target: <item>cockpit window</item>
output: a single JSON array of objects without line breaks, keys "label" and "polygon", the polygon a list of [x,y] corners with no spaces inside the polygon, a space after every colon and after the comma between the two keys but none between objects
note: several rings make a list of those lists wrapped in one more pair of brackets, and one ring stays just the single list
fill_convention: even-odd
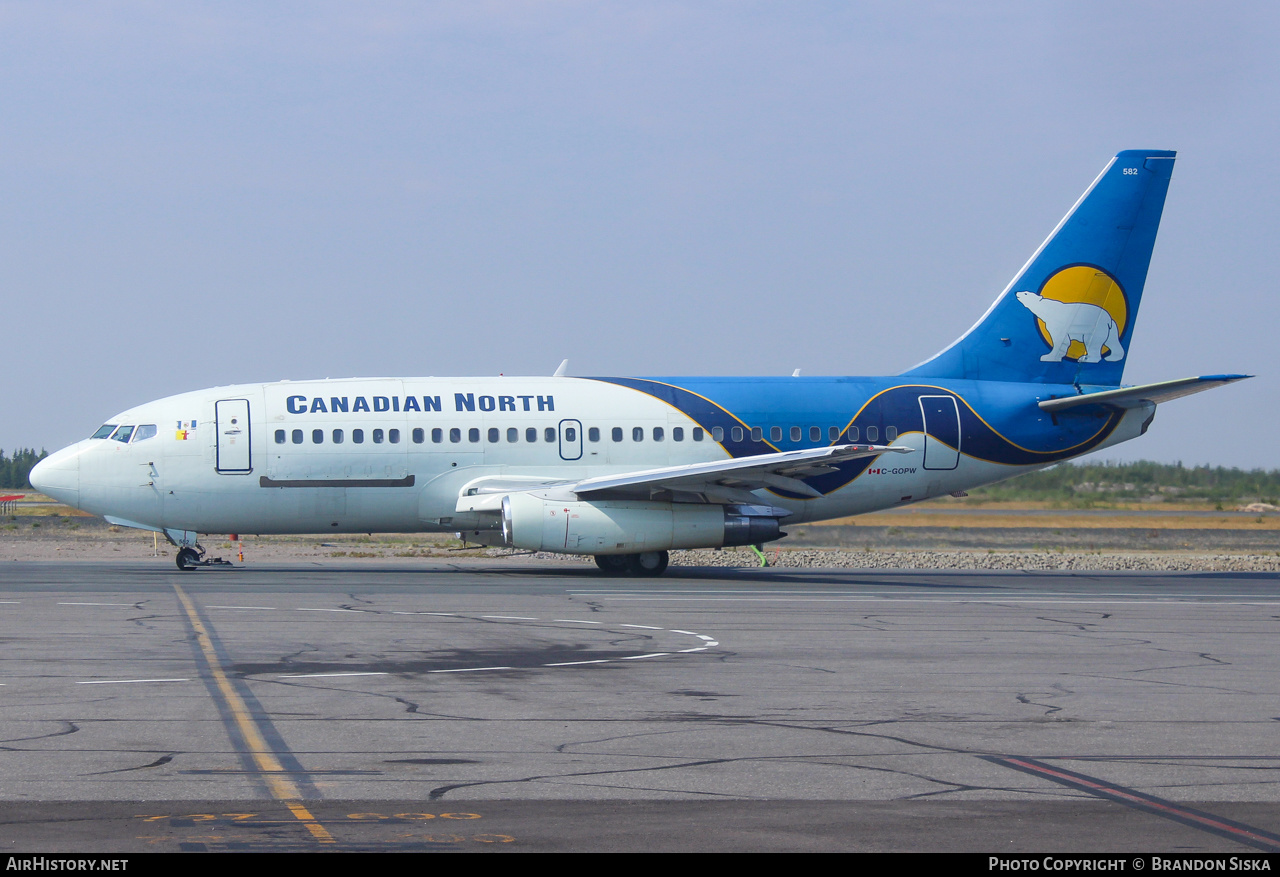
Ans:
[{"label": "cockpit window", "polygon": [[154,437],[158,432],[156,424],[144,424],[137,427],[132,439],[134,443]]},{"label": "cockpit window", "polygon": [[105,424],[96,431],[91,437],[93,439],[105,439],[109,437],[116,428],[117,424]]},{"label": "cockpit window", "polygon": [[111,437],[113,439],[126,444],[129,440],[134,430],[134,425],[126,425],[124,426],[120,426]]}]

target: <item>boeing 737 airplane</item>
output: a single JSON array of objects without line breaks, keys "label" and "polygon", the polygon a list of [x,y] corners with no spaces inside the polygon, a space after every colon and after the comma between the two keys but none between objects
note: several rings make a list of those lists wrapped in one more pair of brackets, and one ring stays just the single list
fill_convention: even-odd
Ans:
[{"label": "boeing 737 airplane", "polygon": [[1159,403],[1248,377],[1214,374],[1129,388],[1120,385],[1176,153],[1134,149],[1117,154],[975,325],[940,353],[893,377],[567,377],[526,377],[341,379],[226,386],[159,399],[115,415],[89,438],[45,458],[30,474],[40,492],[121,525],[160,532],[177,547],[180,570],[203,564],[199,533],[456,532],[471,543],[592,556],[606,574],[659,575],[667,567],[669,550],[762,544],[784,536],[783,526],[852,515],[956,493],[1118,444],[1146,433]]}]

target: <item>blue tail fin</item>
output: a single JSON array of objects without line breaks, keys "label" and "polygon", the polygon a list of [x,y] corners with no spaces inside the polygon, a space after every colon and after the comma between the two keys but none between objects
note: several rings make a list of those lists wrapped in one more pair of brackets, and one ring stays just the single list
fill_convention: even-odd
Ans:
[{"label": "blue tail fin", "polygon": [[915,377],[950,378],[1119,386],[1176,154],[1171,151],[1131,150],[1118,153],[1035,253],[978,323],[948,348],[903,374]]}]

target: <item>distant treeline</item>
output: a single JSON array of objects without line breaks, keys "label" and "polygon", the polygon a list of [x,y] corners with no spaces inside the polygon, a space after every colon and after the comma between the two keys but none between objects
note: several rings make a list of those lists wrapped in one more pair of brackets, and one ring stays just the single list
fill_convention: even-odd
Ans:
[{"label": "distant treeline", "polygon": [[1242,504],[1259,501],[1280,505],[1280,470],[1244,470],[1220,467],[1184,467],[1181,463],[1169,464],[1141,461],[1130,463],[1065,463],[970,492],[973,497],[997,501],[1037,500],[1062,502],[1075,506],[1104,505],[1111,502],[1166,501],[1205,501],[1224,504]]},{"label": "distant treeline", "polygon": [[6,456],[4,451],[0,448],[0,488],[19,489],[32,489],[28,479],[31,470],[38,462],[48,456],[48,451],[42,450],[38,453],[31,449],[19,449],[13,453],[12,457]]}]

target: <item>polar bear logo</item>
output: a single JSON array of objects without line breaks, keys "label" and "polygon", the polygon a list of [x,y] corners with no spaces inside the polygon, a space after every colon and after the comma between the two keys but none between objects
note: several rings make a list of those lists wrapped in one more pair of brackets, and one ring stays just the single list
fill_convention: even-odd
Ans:
[{"label": "polar bear logo", "polygon": [[1042,362],[1058,362],[1063,360],[1072,341],[1079,341],[1085,347],[1085,354],[1079,358],[1079,362],[1117,361],[1123,359],[1125,352],[1119,341],[1120,330],[1111,315],[1104,308],[1085,302],[1060,302],[1026,290],[1016,293],[1017,300],[1035,315],[1044,325],[1050,339],[1052,350],[1040,358]]}]

